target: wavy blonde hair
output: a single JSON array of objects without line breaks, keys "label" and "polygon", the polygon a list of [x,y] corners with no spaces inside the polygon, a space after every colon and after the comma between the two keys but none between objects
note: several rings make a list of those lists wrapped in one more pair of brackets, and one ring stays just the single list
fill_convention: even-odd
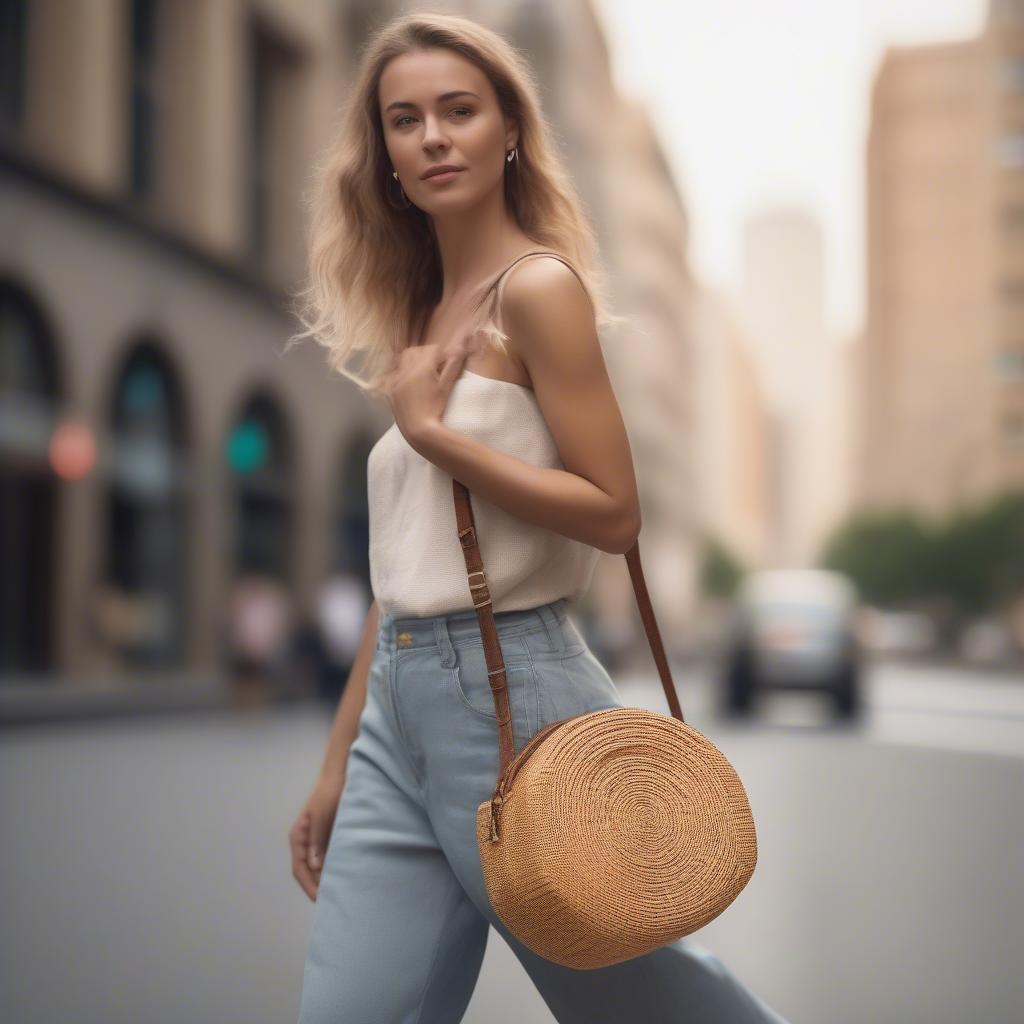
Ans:
[{"label": "wavy blonde hair", "polygon": [[[311,336],[328,349],[328,365],[374,397],[380,376],[425,322],[442,294],[442,268],[431,217],[413,205],[396,210],[391,189],[391,166],[384,140],[377,90],[382,73],[391,59],[412,51],[446,47],[481,69],[494,88],[502,113],[518,125],[517,160],[505,166],[504,193],[507,206],[521,230],[540,247],[560,253],[575,267],[592,304],[597,324],[620,322],[623,318],[611,313],[602,294],[605,282],[593,230],[584,215],[576,191],[556,152],[532,72],[518,52],[497,33],[466,18],[444,13],[416,12],[397,17],[378,30],[367,43],[335,137],[319,163],[307,205],[310,211],[307,285],[293,297],[299,300],[295,311],[305,329],[289,338],[289,343]],[[506,353],[508,337],[495,323],[496,307],[482,302],[501,271],[481,283],[475,296],[474,329]]]}]

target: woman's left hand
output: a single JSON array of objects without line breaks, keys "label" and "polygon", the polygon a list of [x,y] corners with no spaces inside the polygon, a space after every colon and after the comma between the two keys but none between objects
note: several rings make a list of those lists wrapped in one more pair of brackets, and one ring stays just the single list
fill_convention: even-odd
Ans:
[{"label": "woman's left hand", "polygon": [[388,397],[397,426],[411,446],[415,448],[423,432],[441,421],[453,383],[462,372],[463,365],[470,352],[467,338],[454,343],[411,346],[398,353],[392,366],[384,376],[381,389]]}]

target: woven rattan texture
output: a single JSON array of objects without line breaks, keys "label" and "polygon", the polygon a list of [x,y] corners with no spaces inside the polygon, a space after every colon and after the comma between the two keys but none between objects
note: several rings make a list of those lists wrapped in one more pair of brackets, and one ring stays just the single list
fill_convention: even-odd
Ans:
[{"label": "woven rattan texture", "polygon": [[593,712],[568,720],[546,736],[519,764],[501,805],[499,839],[491,839],[491,801],[479,805],[477,816],[478,839],[489,895],[497,915],[525,945],[554,962],[580,969],[591,969],[626,960],[697,930],[725,910],[752,877],[757,857],[755,827],[743,785],[729,761],[707,737],[683,722],[636,707]]}]

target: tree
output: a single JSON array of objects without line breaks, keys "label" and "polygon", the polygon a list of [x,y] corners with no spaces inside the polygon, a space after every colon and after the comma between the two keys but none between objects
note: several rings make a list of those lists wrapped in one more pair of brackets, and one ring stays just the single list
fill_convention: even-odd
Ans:
[{"label": "tree", "polygon": [[712,537],[706,539],[702,548],[699,577],[701,591],[708,596],[730,598],[746,571],[743,566],[720,541]]}]

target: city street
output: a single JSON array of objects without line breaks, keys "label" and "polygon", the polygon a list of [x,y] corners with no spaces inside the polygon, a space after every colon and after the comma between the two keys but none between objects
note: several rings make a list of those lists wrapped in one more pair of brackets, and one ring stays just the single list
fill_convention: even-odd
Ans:
[{"label": "city street", "polygon": [[[8,0],[0,5],[0,590],[1,1024],[295,1024],[307,957],[381,989],[404,976],[402,995],[354,1010],[351,985],[324,1000],[342,1024],[439,1024],[429,996],[456,994],[455,968],[482,966],[464,1024],[553,1024],[555,1018],[512,949],[459,899],[478,850],[452,873],[388,874],[372,851],[341,889],[348,904],[323,943],[309,943],[316,906],[293,876],[290,834],[315,793],[322,827],[339,789],[317,784],[344,680],[366,668],[372,610],[392,612],[377,636],[410,656],[408,678],[376,674],[428,801],[432,830],[491,795],[473,764],[500,740],[471,610],[508,625],[510,664],[530,680],[515,737],[583,707],[584,651],[553,623],[567,613],[627,705],[670,713],[645,634],[657,622],[688,724],[718,746],[743,781],[756,827],[756,868],[732,903],[684,943],[707,952],[789,1024],[1024,1024],[1024,0],[951,0],[947,3],[444,3],[436,9],[361,0],[213,2]],[[743,1024],[682,967],[665,986],[655,961],[577,979],[587,985],[582,1024]],[[423,844],[396,821],[399,796],[351,784],[331,864],[350,864],[346,835],[424,868]],[[613,876],[607,855],[593,868],[559,845],[570,879]],[[759,690],[758,679],[831,681],[831,691]],[[355,728],[348,706],[327,760],[333,766]],[[650,817],[645,804],[621,831],[634,842]],[[642,877],[661,911],[678,897]],[[563,1021],[569,1013],[524,953]],[[670,843],[662,858],[693,873]]]},{"label": "city street", "polygon": [[[815,695],[771,695],[751,724],[725,724],[715,717],[709,681],[689,672],[676,671],[685,715],[729,756],[745,782],[758,826],[759,862],[749,886],[726,912],[695,936],[793,1024],[900,1024],[904,1022],[1014,1024],[1024,1000],[1020,953],[1024,940],[1024,806],[1024,687],[1009,679],[945,670],[878,666],[869,676],[869,713],[861,727],[833,726]],[[0,1018],[20,1024],[39,1021],[280,1024],[296,1016],[311,905],[291,877],[286,833],[318,768],[329,720],[312,707],[292,707],[240,716],[227,713],[43,726],[7,731],[0,752],[5,838],[0,863],[5,906]],[[492,931],[480,981],[465,1019],[470,1024],[515,1024],[553,1019],[503,941]],[[624,701],[665,711],[658,679],[621,681]]]}]

